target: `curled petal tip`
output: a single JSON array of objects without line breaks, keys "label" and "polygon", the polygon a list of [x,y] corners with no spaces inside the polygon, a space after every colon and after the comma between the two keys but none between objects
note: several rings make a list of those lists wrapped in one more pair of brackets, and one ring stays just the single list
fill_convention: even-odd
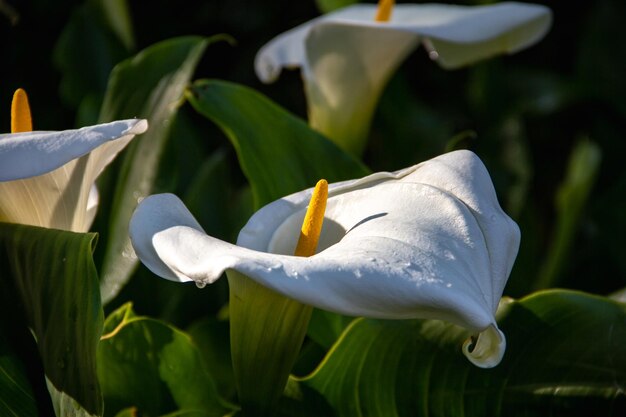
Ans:
[{"label": "curled petal tip", "polygon": [[481,368],[492,368],[498,365],[502,360],[506,347],[506,340],[504,334],[497,328],[495,324],[492,324],[475,338],[470,338],[465,341],[462,348],[464,354],[470,362]]},{"label": "curled petal tip", "polygon": [[135,124],[134,124],[128,128],[125,132],[122,133],[125,135],[129,134],[133,134],[135,135],[144,133],[148,128],[148,121],[144,119],[133,119],[135,120]]},{"label": "curled petal tip", "polygon": [[280,74],[281,70],[280,66],[275,66],[272,60],[260,53],[256,60],[255,65],[255,71],[258,77],[263,83],[268,84],[275,82],[278,78]]}]

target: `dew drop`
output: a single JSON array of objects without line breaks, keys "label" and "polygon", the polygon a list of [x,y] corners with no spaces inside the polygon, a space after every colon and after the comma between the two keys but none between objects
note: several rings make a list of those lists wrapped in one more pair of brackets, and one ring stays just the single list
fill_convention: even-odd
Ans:
[{"label": "dew drop", "polygon": [[198,287],[196,288],[202,289],[206,286],[206,282],[200,281],[196,281],[195,284]]}]

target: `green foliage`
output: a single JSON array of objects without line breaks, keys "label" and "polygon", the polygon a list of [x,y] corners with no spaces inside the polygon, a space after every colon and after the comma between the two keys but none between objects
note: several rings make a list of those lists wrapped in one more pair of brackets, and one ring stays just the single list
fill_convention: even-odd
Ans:
[{"label": "green foliage", "polygon": [[37,343],[53,405],[58,416],[102,416],[102,399],[96,373],[96,349],[102,329],[103,314],[101,308],[97,274],[92,258],[92,253],[95,242],[95,234],[84,234],[13,224],[0,224],[0,255],[2,259],[2,282],[3,292],[15,287],[14,297],[19,297],[30,328]]},{"label": "green foliage", "polygon": [[[305,122],[293,116],[261,95],[246,87],[219,81],[197,81],[189,91],[188,98],[195,109],[218,124],[229,138],[237,151],[241,167],[249,181],[258,207],[279,197],[313,185],[320,177],[333,181],[362,176],[368,172],[364,166],[307,126]],[[229,277],[231,295],[230,300],[231,340],[233,363],[240,401],[246,413],[259,416],[270,413],[280,396],[304,338],[312,308],[283,297],[253,282],[242,275],[231,271]]]},{"label": "green foliage", "polygon": [[340,8],[348,6],[358,2],[355,0],[316,0],[317,6],[321,13],[328,13]]},{"label": "green foliage", "polygon": [[[320,392],[336,411],[338,416],[454,416],[461,415],[506,416],[547,415],[540,410],[550,410],[550,415],[588,415],[619,416],[626,405],[626,397],[623,388],[626,383],[626,357],[623,353],[626,342],[626,306],[603,298],[570,291],[545,291],[502,305],[499,314],[499,324],[507,339],[507,350],[503,362],[494,369],[480,369],[469,363],[461,353],[461,344],[468,334],[458,327],[438,321],[385,321],[358,319],[351,324],[316,371],[298,382]],[[308,409],[311,405],[304,403],[301,408]]]},{"label": "green foliage", "polygon": [[217,80],[199,80],[188,91],[187,97],[196,110],[216,123],[226,134],[238,153],[240,166],[251,185],[257,208],[285,195],[313,186],[321,177],[331,182],[364,176],[370,171],[366,167],[352,156],[341,151],[338,147],[318,133],[310,129],[304,121],[292,115],[255,91],[244,86]]},{"label": "green foliage", "polygon": [[3,334],[0,332],[0,415],[10,417],[34,417],[38,415],[35,403],[35,399],[25,370],[18,356],[13,352]]},{"label": "green foliage", "polygon": [[586,204],[600,167],[601,151],[596,144],[587,139],[578,143],[570,157],[567,175],[557,193],[555,202],[558,218],[555,228],[555,235],[544,266],[536,282],[537,290],[557,286],[564,263],[567,262],[567,256],[580,220],[581,213]]},{"label": "green foliage", "polygon": [[212,370],[215,375],[220,377],[215,379],[215,383],[218,391],[224,398],[234,398],[236,389],[232,367],[232,362],[230,352],[230,342],[229,321],[205,318],[196,322],[186,330],[196,345],[208,369]]},{"label": "green foliage", "polygon": [[158,171],[158,161],[169,134],[169,128],[176,114],[182,95],[209,40],[197,37],[187,37],[168,40],[150,47],[134,57],[117,65],[111,75],[107,92],[100,116],[102,122],[126,118],[140,117],[148,120],[149,130],[131,143],[124,159],[115,190],[115,196],[110,207],[109,232],[101,274],[101,289],[104,302],[110,301],[127,281],[137,264],[128,237],[127,226],[133,211],[140,199],[150,194]]},{"label": "green foliage", "polygon": [[65,101],[79,107],[79,121],[81,125],[94,123],[97,118],[97,110],[103,98],[110,72],[116,63],[128,56],[134,44],[132,30],[128,15],[128,8],[125,0],[107,1],[93,0],[86,2],[75,9],[55,47],[54,56],[55,65],[63,75],[60,86],[61,93]]},{"label": "green foliage", "polygon": [[[543,42],[521,53],[452,72],[440,70],[421,49],[409,57],[389,83],[378,107],[362,162],[342,152],[290,112],[305,116],[302,82],[297,72],[285,70],[275,85],[261,86],[253,71],[253,58],[265,41],[302,22],[351,3],[355,0],[187,2],[158,2],[148,7],[141,2],[94,0],[0,1],[0,45],[5,63],[0,92],[6,111],[13,90],[24,86],[30,95],[36,129],[50,130],[121,118],[146,117],[151,125],[107,171],[99,185],[101,202],[94,229],[101,234],[95,265],[100,266],[102,299],[118,306],[130,301],[143,316],[136,315],[128,304],[112,312],[104,324],[105,339],[97,348],[102,325],[99,286],[92,256],[95,235],[0,224],[0,416],[101,415],[103,410],[97,374],[102,382],[106,415],[189,417],[238,414],[290,416],[529,415],[622,415],[626,407],[623,390],[626,382],[624,305],[592,294],[614,294],[614,300],[625,300],[626,173],[623,168],[626,104],[623,77],[626,60],[621,33],[625,5],[616,0],[600,0],[573,7],[570,2],[542,2],[554,10],[555,24]],[[487,165],[503,208],[521,225],[522,246],[505,293],[522,298],[503,308],[500,323],[509,343],[503,363],[491,370],[474,369],[460,353],[460,343],[468,335],[442,322],[356,320],[314,310],[292,302],[232,273],[230,307],[224,280],[204,290],[159,280],[133,258],[125,230],[138,199],[154,191],[173,190],[182,198],[209,234],[232,241],[255,207],[312,185],[321,177],[332,181],[362,176],[372,170],[396,170],[461,146],[474,150]],[[215,33],[228,33],[239,41],[235,47],[219,43],[203,61],[204,51]],[[567,291],[530,292],[555,285],[587,291],[588,295]],[[213,121],[226,135],[184,106],[185,96],[200,114]],[[199,77],[220,77],[236,82],[198,81],[186,90]],[[287,379],[290,373],[300,375],[317,368],[309,377]],[[0,131],[8,132],[8,117],[0,118]],[[227,402],[240,402],[244,410],[238,411]],[[461,4],[485,4],[493,1],[465,1]]]},{"label": "green foliage", "polygon": [[189,335],[161,321],[135,315],[128,303],[112,314],[105,322],[105,329],[114,329],[103,335],[98,350],[98,371],[103,393],[107,406],[106,415],[114,416],[118,412],[131,406],[141,413],[148,415],[162,415],[172,412],[193,412],[206,417],[220,417],[233,408],[219,397],[214,381],[215,377],[205,367],[198,350]]}]

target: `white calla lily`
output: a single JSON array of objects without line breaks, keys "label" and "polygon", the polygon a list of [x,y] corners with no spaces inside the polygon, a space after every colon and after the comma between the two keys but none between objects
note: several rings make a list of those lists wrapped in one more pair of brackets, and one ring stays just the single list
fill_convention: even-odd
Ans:
[{"label": "white calla lily", "polygon": [[505,338],[497,327],[494,315],[518,250],[520,235],[518,227],[501,209],[488,173],[479,158],[470,151],[455,151],[395,173],[377,173],[364,178],[330,185],[325,217],[317,253],[310,257],[292,256],[312,190],[306,190],[280,199],[259,210],[241,231],[236,246],[207,235],[179,199],[171,194],[152,195],[140,203],[130,222],[131,241],[140,260],[157,275],[175,281],[195,281],[199,286],[216,281],[224,271],[234,270],[273,290],[306,304],[347,315],[392,319],[423,318],[446,320],[479,334],[478,339],[464,346],[465,355],[478,366],[491,367],[499,363],[505,348]]},{"label": "white calla lily", "polygon": [[98,196],[95,181],[102,171],[135,135],[143,133],[147,128],[147,120],[131,119],[72,130],[53,132],[28,132],[5,134],[0,135],[0,222],[16,223],[81,232],[86,232],[93,221],[98,203]]},{"label": "white calla lily", "polygon": [[395,7],[389,21],[375,22],[376,5],[368,4],[353,5],[316,18],[278,36],[261,48],[256,57],[255,67],[258,77],[265,82],[273,82],[284,68],[301,68],[305,86],[310,125],[350,151],[360,153],[376,105],[386,83],[407,55],[421,44],[428,50],[429,56],[446,69],[457,68],[497,54],[516,52],[533,44],[545,35],[551,25],[551,11],[545,6],[512,2],[491,5],[479,6],[463,6],[439,4],[400,4]]}]

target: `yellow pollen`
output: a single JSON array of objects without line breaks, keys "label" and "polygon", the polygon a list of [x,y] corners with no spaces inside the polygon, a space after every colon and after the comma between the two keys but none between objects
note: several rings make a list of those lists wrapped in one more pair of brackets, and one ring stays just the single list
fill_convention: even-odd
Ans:
[{"label": "yellow pollen", "polygon": [[380,22],[387,22],[390,20],[393,8],[395,1],[393,0],[379,0],[377,12],[375,17],[375,21]]},{"label": "yellow pollen", "polygon": [[314,255],[317,248],[318,243],[322,228],[328,195],[328,184],[326,180],[322,179],[316,185],[312,194],[311,198],[302,226],[299,239],[295,251],[295,256],[308,257]]},{"label": "yellow pollen", "polygon": [[26,92],[20,88],[14,92],[11,109],[11,133],[29,132],[32,131],[32,122],[30,109]]}]

